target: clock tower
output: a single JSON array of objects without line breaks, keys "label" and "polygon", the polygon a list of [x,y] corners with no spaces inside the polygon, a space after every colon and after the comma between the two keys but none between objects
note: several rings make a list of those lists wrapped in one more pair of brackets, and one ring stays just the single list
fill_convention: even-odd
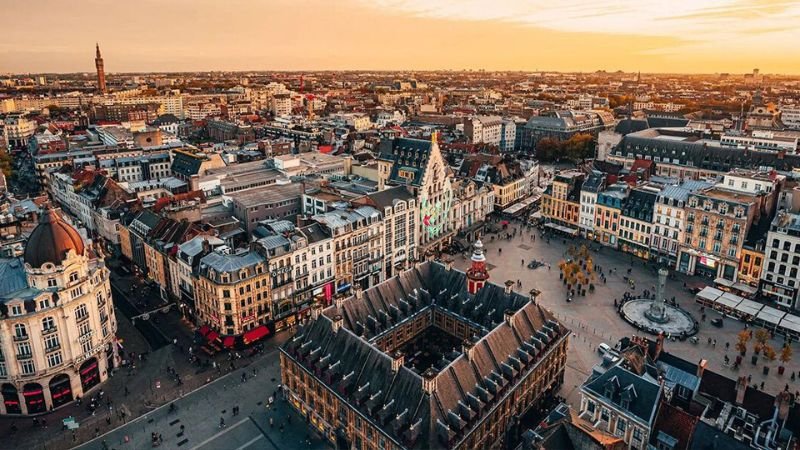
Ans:
[{"label": "clock tower", "polygon": [[481,241],[477,240],[474,245],[474,251],[470,261],[472,261],[471,266],[466,272],[467,280],[467,289],[470,295],[474,295],[483,287],[489,278],[488,270],[486,267],[486,258],[483,252],[483,245]]}]

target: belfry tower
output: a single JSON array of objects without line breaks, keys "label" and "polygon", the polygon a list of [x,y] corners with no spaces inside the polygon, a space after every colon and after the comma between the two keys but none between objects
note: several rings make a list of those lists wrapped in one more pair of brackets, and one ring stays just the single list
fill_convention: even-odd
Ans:
[{"label": "belfry tower", "polygon": [[98,91],[102,94],[106,94],[107,92],[106,82],[104,70],[104,64],[99,47],[99,42],[96,46],[96,55],[95,62],[97,73],[97,81]]},{"label": "belfry tower", "polygon": [[468,292],[473,295],[477,293],[485,284],[489,278],[489,274],[486,265],[486,258],[483,252],[483,245],[481,241],[477,240],[474,245],[474,251],[471,259],[472,263],[470,268],[466,271],[467,281],[468,281],[467,286]]}]

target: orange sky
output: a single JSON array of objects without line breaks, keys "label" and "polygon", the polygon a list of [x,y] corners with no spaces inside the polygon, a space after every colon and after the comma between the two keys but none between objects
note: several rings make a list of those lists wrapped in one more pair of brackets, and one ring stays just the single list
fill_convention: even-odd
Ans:
[{"label": "orange sky", "polygon": [[69,2],[50,0],[5,1],[0,39],[0,72],[93,72],[94,43],[99,40],[108,72],[219,70],[408,69],[466,69],[592,71],[597,69],[654,72],[748,72],[757,66],[764,73],[800,73],[800,1],[771,0],[517,0],[147,0],[125,1],[76,0]]}]

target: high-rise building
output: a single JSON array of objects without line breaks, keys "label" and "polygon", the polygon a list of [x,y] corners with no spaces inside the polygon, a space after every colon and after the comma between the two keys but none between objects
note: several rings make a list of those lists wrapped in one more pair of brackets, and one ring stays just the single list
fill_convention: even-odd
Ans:
[{"label": "high-rise building", "polygon": [[96,44],[96,55],[95,62],[97,73],[97,77],[98,91],[103,94],[107,94],[106,79],[105,81],[104,64],[99,47],[99,44]]}]

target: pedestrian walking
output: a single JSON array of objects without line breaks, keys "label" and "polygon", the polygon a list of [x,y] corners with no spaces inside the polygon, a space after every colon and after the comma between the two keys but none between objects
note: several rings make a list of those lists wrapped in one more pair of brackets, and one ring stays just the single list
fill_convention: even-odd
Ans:
[{"label": "pedestrian walking", "polygon": [[223,417],[220,417],[219,426],[219,428],[224,428],[225,426],[225,421]]},{"label": "pedestrian walking", "polygon": [[273,417],[270,417],[269,420],[270,428],[274,428],[274,421]]}]

